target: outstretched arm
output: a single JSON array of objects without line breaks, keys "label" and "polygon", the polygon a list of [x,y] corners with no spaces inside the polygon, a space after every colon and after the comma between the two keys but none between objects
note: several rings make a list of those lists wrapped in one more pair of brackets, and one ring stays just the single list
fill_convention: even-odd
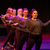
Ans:
[{"label": "outstretched arm", "polygon": [[24,29],[25,28],[26,28],[28,24],[28,20],[24,25],[22,25],[18,23],[11,24],[14,25],[15,27],[19,26],[19,27]]},{"label": "outstretched arm", "polygon": [[1,19],[4,24],[7,22],[5,20],[3,16]]},{"label": "outstretched arm", "polygon": [[44,26],[46,26],[50,23],[50,19],[48,22],[44,23],[42,22],[43,27]]}]

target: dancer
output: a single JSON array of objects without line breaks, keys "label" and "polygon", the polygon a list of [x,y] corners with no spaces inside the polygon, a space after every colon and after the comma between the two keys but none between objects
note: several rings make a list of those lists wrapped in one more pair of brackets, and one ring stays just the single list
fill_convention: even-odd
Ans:
[{"label": "dancer", "polygon": [[[47,23],[44,24],[41,20],[37,19],[38,13],[36,9],[32,9],[30,13],[30,15],[31,19],[28,20],[25,25],[21,25],[17,23],[16,23],[19,27],[23,28],[27,27],[30,33],[29,40],[27,45],[26,50],[31,50],[35,42],[35,50],[40,50],[40,48],[42,41],[42,36],[41,32],[42,26],[46,26],[50,23],[50,19]],[[18,47],[17,50],[19,50]]]},{"label": "dancer", "polygon": [[[9,26],[11,26],[11,28],[8,34],[7,39],[2,48],[2,50],[3,50],[7,43],[11,40],[11,43],[10,47],[13,47],[14,36],[15,32],[15,28],[12,27],[10,23],[12,22],[9,22]],[[9,17],[8,18],[8,19],[13,21],[14,22],[13,20],[16,16],[16,11],[17,10],[13,9],[13,15]]]},{"label": "dancer", "polygon": [[[22,48],[26,40],[27,41],[28,40],[29,32],[25,32],[28,30],[26,29],[21,30],[23,29],[20,30],[23,31],[22,33],[20,42],[18,46],[18,50],[22,50]],[[28,9],[26,8],[25,7],[23,11],[23,15],[22,19],[24,23],[23,22],[23,26],[28,19]]]},{"label": "dancer", "polygon": [[[8,20],[10,19],[6,19],[7,17],[10,18],[11,15],[12,17],[12,8],[8,8],[5,15],[3,15],[3,17],[1,19],[6,27],[7,34],[7,36],[10,30],[11,26],[10,26],[5,23],[5,19],[7,20]],[[9,47],[10,43],[11,44],[11,40],[9,45],[9,42],[7,43]]]},{"label": "dancer", "polygon": [[[17,27],[16,32],[16,37],[15,35],[16,39],[14,49],[15,50],[16,48],[16,44],[18,46],[20,41],[21,35],[21,31],[19,31],[20,29],[21,28]],[[22,22],[23,22],[21,18],[22,18],[23,9],[21,8],[20,7],[17,11],[18,23],[23,24]]]},{"label": "dancer", "polygon": [[[10,43],[11,44],[10,47],[13,47],[14,39],[15,33],[15,29],[13,28],[11,29],[14,29],[13,35],[11,36]],[[16,9],[12,9],[12,16],[10,16],[10,20],[16,17]],[[13,22],[14,22],[14,21],[13,20]]]}]

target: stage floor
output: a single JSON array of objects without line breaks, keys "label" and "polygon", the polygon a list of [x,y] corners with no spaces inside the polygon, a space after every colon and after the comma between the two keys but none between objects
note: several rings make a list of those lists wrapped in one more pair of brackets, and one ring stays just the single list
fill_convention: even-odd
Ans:
[{"label": "stage floor", "polygon": [[[43,37],[42,44],[40,50],[50,50],[50,34],[45,34],[41,37]],[[2,47],[6,39],[6,36],[2,36],[1,38],[0,36],[0,50],[1,50]],[[24,46],[23,44],[23,49],[21,50],[25,50],[26,46],[27,43],[25,42]],[[33,50],[35,50],[35,44],[32,49]],[[12,49],[6,49],[6,48],[5,46],[5,50],[14,50]]]}]

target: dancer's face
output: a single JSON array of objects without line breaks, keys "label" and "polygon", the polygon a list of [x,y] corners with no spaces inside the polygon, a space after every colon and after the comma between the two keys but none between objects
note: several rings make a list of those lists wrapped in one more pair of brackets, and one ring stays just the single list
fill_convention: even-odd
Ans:
[{"label": "dancer's face", "polygon": [[16,10],[13,10],[12,14],[15,15],[16,15]]},{"label": "dancer's face", "polygon": [[33,11],[33,13],[31,14],[34,19],[36,19],[38,15],[38,12],[37,11]]},{"label": "dancer's face", "polygon": [[12,9],[10,9],[9,13],[12,14]]},{"label": "dancer's face", "polygon": [[21,15],[22,15],[22,10],[18,10],[18,14]]},{"label": "dancer's face", "polygon": [[28,10],[24,10],[23,12],[23,16],[28,16]]}]

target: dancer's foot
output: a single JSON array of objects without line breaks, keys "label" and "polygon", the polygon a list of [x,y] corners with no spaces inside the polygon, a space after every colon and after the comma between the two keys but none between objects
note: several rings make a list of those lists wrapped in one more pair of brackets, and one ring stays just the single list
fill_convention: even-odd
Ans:
[{"label": "dancer's foot", "polygon": [[2,47],[2,50],[4,50],[4,47]]},{"label": "dancer's foot", "polygon": [[7,46],[10,46],[9,42],[8,41]]},{"label": "dancer's foot", "polygon": [[13,45],[10,45],[11,50],[13,47]]}]

